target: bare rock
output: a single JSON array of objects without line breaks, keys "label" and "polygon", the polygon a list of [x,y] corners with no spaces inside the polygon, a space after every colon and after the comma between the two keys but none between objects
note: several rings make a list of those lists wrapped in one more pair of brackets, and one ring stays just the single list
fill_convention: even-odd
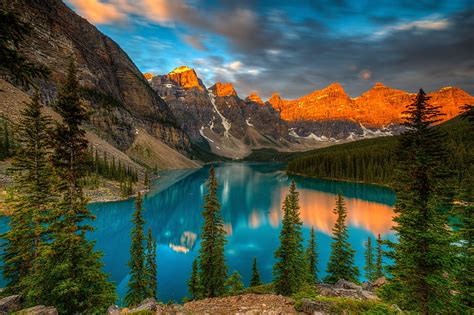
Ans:
[{"label": "bare rock", "polygon": [[362,290],[362,287],[356,284],[349,281],[343,280],[345,279],[340,279],[334,286],[335,289],[347,289],[358,290]]},{"label": "bare rock", "polygon": [[15,314],[20,315],[58,315],[58,313],[55,307],[40,305],[21,310],[17,313]]},{"label": "bare rock", "polygon": [[107,315],[120,315],[121,311],[120,307],[119,307],[116,305],[111,305],[107,310]]},{"label": "bare rock", "polygon": [[22,297],[19,295],[12,295],[7,297],[0,299],[0,315],[7,314],[18,310],[22,308],[21,307]]},{"label": "bare rock", "polygon": [[135,308],[130,310],[130,313],[142,311],[149,311],[156,312],[160,307],[158,303],[155,299],[151,298],[148,298],[143,301]]},{"label": "bare rock", "polygon": [[330,312],[330,308],[331,304],[330,302],[318,301],[314,301],[306,299],[303,299],[301,303],[302,311],[307,314],[325,314]]}]

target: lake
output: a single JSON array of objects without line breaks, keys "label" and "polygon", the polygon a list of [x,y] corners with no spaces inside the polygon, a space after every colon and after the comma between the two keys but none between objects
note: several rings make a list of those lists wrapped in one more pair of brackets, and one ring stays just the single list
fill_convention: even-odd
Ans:
[{"label": "lake", "polygon": [[[228,241],[225,252],[230,273],[236,270],[242,275],[245,285],[249,284],[253,256],[257,257],[259,272],[264,283],[272,280],[272,267],[274,263],[274,252],[278,245],[282,218],[281,205],[288,190],[289,183],[295,179],[299,193],[304,237],[308,238],[311,225],[316,229],[319,257],[319,278],[324,277],[330,249],[331,230],[336,218],[332,211],[335,205],[336,193],[344,194],[348,211],[349,240],[356,251],[355,261],[363,276],[364,244],[368,236],[375,237],[379,234],[384,238],[395,239],[391,231],[395,194],[390,190],[380,186],[287,176],[279,164],[224,163],[215,166],[219,187],[218,196],[222,206],[222,214]],[[196,170],[183,170],[162,172],[149,193],[144,196],[144,217],[146,221],[146,228],[151,227],[158,244],[157,253],[159,299],[165,302],[172,300],[179,301],[187,295],[187,283],[193,260],[197,257],[200,241],[200,229],[203,223],[201,215],[209,167]],[[116,284],[119,296],[124,297],[128,280],[128,267],[131,224],[130,220],[134,207],[134,199],[119,202],[89,204],[89,208],[97,217],[93,224],[95,231],[88,236],[96,241],[96,248],[104,253],[103,259],[105,270]],[[1,230],[5,229],[6,222],[3,218]]]}]

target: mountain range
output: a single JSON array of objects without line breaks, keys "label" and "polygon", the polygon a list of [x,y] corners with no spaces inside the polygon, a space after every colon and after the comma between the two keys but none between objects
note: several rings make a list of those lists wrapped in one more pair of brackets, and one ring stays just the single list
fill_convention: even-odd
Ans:
[{"label": "mountain range", "polygon": [[[252,149],[263,148],[272,148],[284,151],[301,150],[370,137],[398,134],[402,129],[403,115],[407,105],[414,101],[416,94],[388,87],[381,83],[377,83],[370,89],[358,97],[352,98],[345,92],[341,84],[334,83],[323,89],[314,91],[309,94],[293,100],[282,99],[276,92],[265,102],[255,92],[241,99],[231,83],[218,82],[207,89],[193,68],[182,66],[165,75],[144,74],[154,90],[166,101],[181,127],[190,137],[193,142],[207,147],[216,154],[235,158],[240,158],[248,154]],[[474,102],[474,97],[456,87],[446,87],[429,94],[430,102],[440,107],[444,115],[442,121],[448,120],[459,114],[461,105]]]},{"label": "mountain range", "polygon": [[[194,69],[183,65],[164,75],[142,74],[125,52],[111,39],[103,34],[85,19],[76,14],[60,0],[17,0],[0,2],[0,8],[15,13],[32,27],[31,33],[19,49],[29,60],[45,65],[51,70],[50,78],[36,82],[41,89],[41,99],[47,105],[51,105],[61,84],[65,79],[67,66],[71,57],[77,63],[84,104],[91,114],[90,121],[86,126],[89,141],[99,152],[106,153],[136,167],[181,168],[198,166],[202,151],[231,158],[243,158],[256,148],[271,148],[281,151],[300,151],[370,137],[396,134],[402,130],[401,123],[405,106],[413,100],[415,94],[387,87],[380,83],[358,97],[352,98],[346,94],[342,86],[337,83],[294,100],[282,99],[277,92],[265,101],[256,93],[240,98],[232,83],[218,82],[207,88]],[[429,94],[433,103],[440,106],[448,119],[458,114],[460,105],[474,102],[474,97],[456,87],[447,87]],[[15,120],[12,107],[21,108],[23,99],[33,92],[20,86],[14,86],[0,78],[3,87],[0,93],[0,114],[11,120]],[[9,96],[22,94],[22,98]]]}]

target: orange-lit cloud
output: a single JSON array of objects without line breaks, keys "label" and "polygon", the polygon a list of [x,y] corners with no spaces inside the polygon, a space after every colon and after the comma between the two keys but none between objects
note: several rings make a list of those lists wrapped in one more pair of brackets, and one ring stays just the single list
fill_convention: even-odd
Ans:
[{"label": "orange-lit cloud", "polygon": [[107,2],[100,0],[67,0],[76,9],[79,14],[87,19],[91,22],[97,24],[106,24],[118,21],[122,21],[127,19],[128,14],[134,14],[143,16],[150,20],[163,25],[168,25],[175,20],[194,15],[191,7],[187,6],[183,0],[114,0]]},{"label": "orange-lit cloud", "polygon": [[93,23],[100,24],[104,24],[125,19],[126,15],[118,8],[116,3],[105,3],[98,0],[69,0],[68,2],[72,4],[75,7],[79,14],[88,20]]}]

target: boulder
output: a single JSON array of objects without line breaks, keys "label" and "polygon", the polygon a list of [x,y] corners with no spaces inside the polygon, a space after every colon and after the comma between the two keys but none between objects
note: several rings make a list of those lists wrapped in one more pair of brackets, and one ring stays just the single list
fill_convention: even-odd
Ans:
[{"label": "boulder", "polygon": [[385,277],[381,277],[377,279],[372,283],[372,288],[375,289],[379,288],[387,283],[387,279]]},{"label": "boulder", "polygon": [[120,315],[121,311],[119,306],[115,305],[111,305],[107,310],[107,315]]},{"label": "boulder", "polygon": [[334,283],[334,288],[337,289],[347,289],[358,290],[362,290],[362,287],[356,284],[349,281],[343,280],[345,279],[339,279],[335,285]]},{"label": "boulder", "polygon": [[131,313],[142,311],[150,311],[155,312],[160,308],[157,301],[156,300],[152,298],[148,298],[143,301],[135,308],[129,310],[130,314]]},{"label": "boulder", "polygon": [[303,312],[307,314],[325,314],[330,312],[331,303],[329,302],[319,301],[315,301],[307,299],[303,299],[301,302],[301,307]]},{"label": "boulder", "polygon": [[22,297],[19,295],[12,295],[7,297],[0,299],[0,315],[12,313],[12,312],[20,310],[21,308]]},{"label": "boulder", "polygon": [[18,315],[58,315],[58,313],[55,307],[40,305],[21,310],[16,313]]}]

